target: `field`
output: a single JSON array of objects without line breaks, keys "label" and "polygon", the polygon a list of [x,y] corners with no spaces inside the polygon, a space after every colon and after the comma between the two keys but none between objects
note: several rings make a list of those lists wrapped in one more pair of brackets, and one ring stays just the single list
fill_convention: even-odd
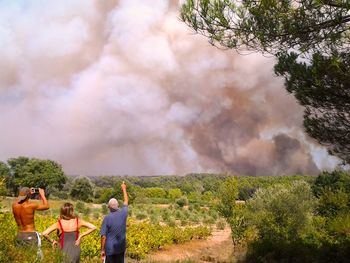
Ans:
[{"label": "field", "polygon": [[[209,238],[214,230],[216,235],[221,232],[226,232],[226,239],[230,239],[230,234],[227,235],[227,226],[224,219],[219,216],[217,212],[206,207],[202,207],[198,205],[192,205],[181,207],[175,204],[136,204],[129,206],[129,214],[127,236],[128,245],[127,250],[127,255],[129,262],[143,260],[150,261],[148,260],[157,261],[156,253],[159,251],[165,251],[181,244],[197,241],[198,246],[200,249],[202,240]],[[68,200],[52,200],[50,203],[51,208],[45,212],[36,212],[36,229],[41,232],[56,220],[58,216],[60,207],[64,202],[69,201],[74,203],[79,216],[93,223],[99,228],[101,224],[103,216],[108,212],[106,205],[79,202],[75,202]],[[2,201],[2,242],[8,245],[3,251],[7,250],[14,260],[20,260],[21,258],[16,250],[12,247],[11,243],[16,231],[16,227],[11,212],[11,204],[14,198],[4,198]],[[82,262],[99,262],[100,248],[100,240],[98,230],[84,238],[82,244]],[[48,250],[49,243],[44,240],[44,246],[46,250],[46,255],[50,254],[50,249]],[[52,260],[51,255],[46,257]]]},{"label": "field", "polygon": [[[106,203],[112,196],[121,201],[120,182],[126,180],[130,199],[127,235],[127,254],[128,262],[252,262],[347,262],[350,255],[350,175],[340,171],[322,173],[317,177],[297,176],[265,177],[242,177],[206,175],[191,175],[184,177],[169,176],[165,177],[125,177],[71,178],[64,186],[64,191],[54,191],[50,197],[50,210],[36,213],[36,226],[38,231],[42,231],[58,219],[59,209],[65,201],[72,202],[79,217],[88,220],[100,228],[103,216],[109,212]],[[0,220],[0,262],[35,262],[35,251],[25,251],[16,249],[13,245],[16,227],[10,208],[13,198],[2,198]],[[81,262],[87,263],[100,262],[100,237],[97,230],[82,240]],[[62,256],[57,250],[53,250],[48,242],[44,241],[45,262],[62,262]],[[11,187],[2,192],[11,192]]]}]

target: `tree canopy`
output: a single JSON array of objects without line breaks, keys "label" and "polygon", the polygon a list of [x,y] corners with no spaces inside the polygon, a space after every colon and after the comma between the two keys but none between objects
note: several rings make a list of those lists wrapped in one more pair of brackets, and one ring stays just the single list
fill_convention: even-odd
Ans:
[{"label": "tree canopy", "polygon": [[92,184],[88,178],[84,177],[79,177],[74,180],[70,193],[70,194],[73,199],[76,199],[87,202],[91,202],[92,201],[93,193],[93,188]]},{"label": "tree canopy", "polygon": [[330,153],[339,157],[346,163],[350,163],[350,75],[349,71],[350,67],[350,53],[335,53],[330,56],[325,56],[318,52],[313,54],[312,58],[308,63],[304,62],[298,62],[298,56],[294,53],[280,53],[278,56],[279,62],[275,67],[275,71],[277,75],[284,76],[285,80],[286,89],[294,95],[301,105],[305,106],[304,117],[304,126],[308,134],[322,144],[328,147]]},{"label": "tree canopy", "polygon": [[37,187],[44,188],[53,187],[61,190],[66,181],[66,176],[61,166],[57,162],[50,160],[43,160],[35,158],[21,157],[16,158],[10,158],[7,162],[9,169],[9,173],[7,177],[6,184],[12,191],[15,195],[19,186]]},{"label": "tree canopy", "polygon": [[275,54],[282,51],[287,51],[293,48],[302,52],[311,51],[326,51],[328,54],[330,50],[346,51],[349,47],[350,36],[349,31],[350,16],[349,12],[350,6],[349,1],[326,0],[262,0],[258,1],[252,0],[237,1],[231,0],[187,0],[181,10],[181,19],[199,33],[207,36],[212,44],[218,44],[223,47],[232,48],[257,50]]},{"label": "tree canopy", "polygon": [[275,67],[276,74],[285,78],[285,86],[297,99],[301,105],[305,106],[304,119],[304,124],[306,132],[320,143],[326,146],[331,154],[336,155],[346,163],[350,163],[350,116],[349,112],[350,100],[350,59],[349,55],[350,47],[350,1],[332,0],[304,0],[300,1],[274,0],[246,0],[242,1],[226,0],[186,0],[181,9],[181,19],[198,33],[206,36],[213,45],[236,50],[252,50],[275,55],[278,61]]}]

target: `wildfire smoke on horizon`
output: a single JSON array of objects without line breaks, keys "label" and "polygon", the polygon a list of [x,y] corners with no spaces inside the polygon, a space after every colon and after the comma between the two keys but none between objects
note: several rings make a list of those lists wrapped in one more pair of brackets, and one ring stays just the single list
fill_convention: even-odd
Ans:
[{"label": "wildfire smoke on horizon", "polygon": [[319,170],[333,168],[337,160],[303,134],[302,123],[303,109],[283,87],[283,79],[275,77],[273,73],[274,59],[255,54],[243,56],[229,50],[225,51],[210,46],[205,38],[194,34],[178,18],[179,1],[153,0],[108,0],[42,1],[0,1],[0,43],[2,47],[0,63],[0,161],[22,155],[53,159],[61,163],[66,173],[91,175],[110,174],[150,175],[161,174],[184,174],[192,172],[226,172],[251,175],[316,174]]}]

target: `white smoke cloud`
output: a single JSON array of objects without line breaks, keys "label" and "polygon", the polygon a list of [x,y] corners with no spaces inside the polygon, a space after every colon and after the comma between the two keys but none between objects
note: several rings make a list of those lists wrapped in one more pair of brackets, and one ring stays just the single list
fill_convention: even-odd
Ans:
[{"label": "white smoke cloud", "polygon": [[240,56],[231,51],[223,51],[210,46],[205,38],[194,34],[178,18],[178,1],[154,0],[120,0],[100,1],[96,0],[46,1],[0,1],[0,43],[2,47],[0,63],[0,159],[4,160],[21,155],[53,159],[61,163],[68,174],[182,174],[192,172],[233,172],[251,174],[315,173],[320,169],[334,167],[335,159],[330,159],[323,149],[308,141],[302,133],[302,109],[284,89],[282,80],[274,77],[272,69],[274,61],[258,54]]}]

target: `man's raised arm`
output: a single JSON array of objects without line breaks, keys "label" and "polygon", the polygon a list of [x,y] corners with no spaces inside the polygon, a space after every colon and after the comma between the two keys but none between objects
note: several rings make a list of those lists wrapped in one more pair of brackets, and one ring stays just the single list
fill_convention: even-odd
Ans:
[{"label": "man's raised arm", "polygon": [[126,185],[124,181],[123,182],[121,186],[123,193],[124,205],[128,205],[128,195],[126,189]]}]

